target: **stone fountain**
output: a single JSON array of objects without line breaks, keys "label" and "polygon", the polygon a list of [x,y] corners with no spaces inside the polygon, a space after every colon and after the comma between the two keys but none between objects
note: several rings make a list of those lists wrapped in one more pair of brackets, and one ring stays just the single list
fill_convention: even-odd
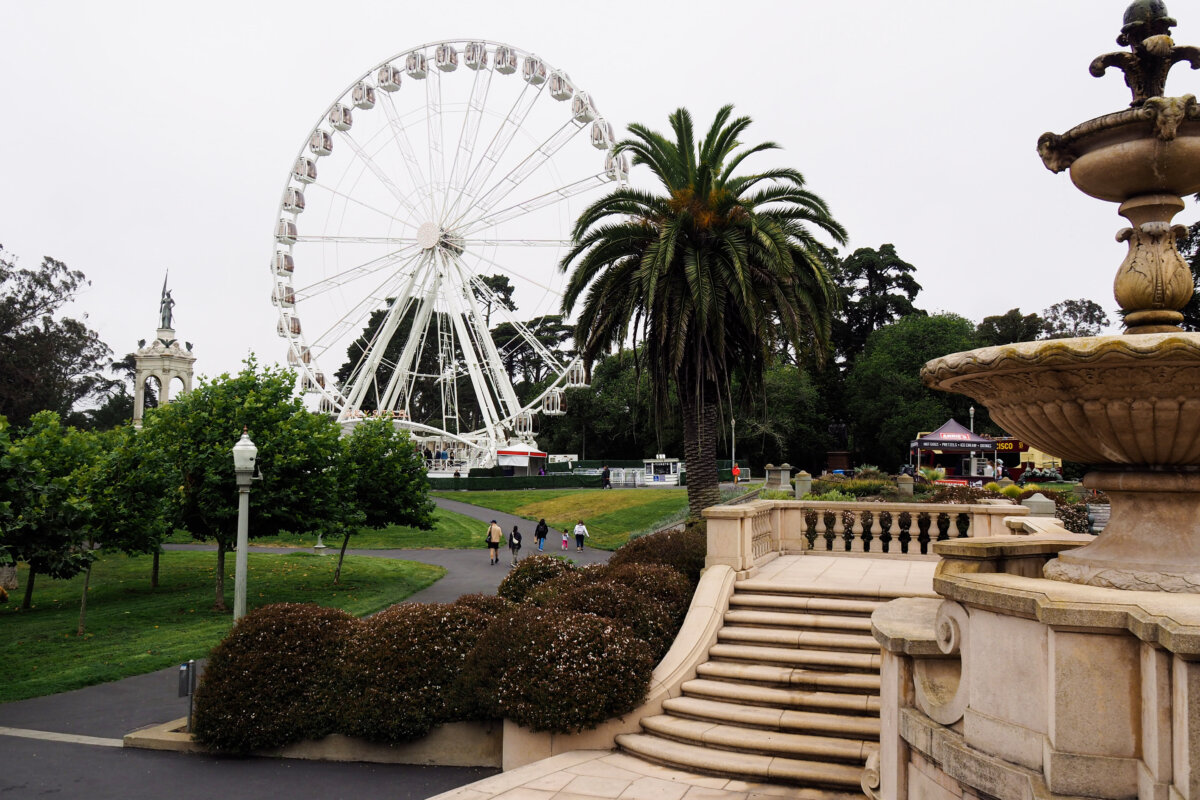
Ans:
[{"label": "stone fountain", "polygon": [[[1200,191],[1200,108],[1193,96],[1165,96],[1166,73],[1180,60],[1200,69],[1200,49],[1175,46],[1168,34],[1174,23],[1160,0],[1136,0],[1126,13],[1118,43],[1130,49],[1093,60],[1093,75],[1120,67],[1134,95],[1131,107],[1086,122],[1061,135],[1045,133],[1037,148],[1049,170],[1069,173],[1082,192],[1115,204],[1130,224],[1116,235],[1129,249],[1113,287],[1127,327],[1124,335],[1028,342],[954,354],[927,363],[922,374],[927,385],[968,395],[985,404],[998,424],[1039,448],[1093,466],[1084,484],[1110,494],[1111,519],[1099,538],[1056,531],[936,542],[935,598],[898,598],[873,613],[871,630],[881,646],[880,749],[862,782],[872,800],[1079,800],[1200,800],[1200,432],[1200,335],[1179,331],[1180,310],[1192,295],[1192,279],[1174,241],[1183,228],[1172,223],[1184,196]],[[1014,532],[1030,532],[1020,517],[1005,520]]]},{"label": "stone fountain", "polygon": [[1168,34],[1175,23],[1160,0],[1137,0],[1126,12],[1118,43],[1130,49],[1095,58],[1089,71],[1099,78],[1111,66],[1123,71],[1134,98],[1129,108],[1084,122],[1061,135],[1046,132],[1037,142],[1045,167],[1056,173],[1066,170],[1081,192],[1118,205],[1118,213],[1131,223],[1116,234],[1130,248],[1115,277],[1114,290],[1127,330],[1121,335],[1029,342],[956,353],[927,363],[922,374],[927,386],[968,395],[987,406],[994,420],[1008,432],[1048,452],[1093,466],[1083,485],[1107,492],[1113,505],[1109,524],[1095,542],[1060,554],[1043,568],[1046,578],[1114,588],[1200,593],[1200,335],[1180,331],[1181,310],[1193,294],[1192,274],[1175,245],[1186,228],[1171,221],[1184,206],[1182,197],[1200,191],[1200,104],[1193,95],[1165,96],[1165,81],[1172,66],[1181,60],[1200,70],[1200,48],[1176,46]]}]

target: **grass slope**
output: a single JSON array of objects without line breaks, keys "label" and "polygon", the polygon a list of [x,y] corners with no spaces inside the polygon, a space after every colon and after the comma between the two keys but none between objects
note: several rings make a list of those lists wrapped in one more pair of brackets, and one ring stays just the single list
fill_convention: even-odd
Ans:
[{"label": "grass slope", "polygon": [[615,550],[627,541],[631,533],[648,530],[679,516],[687,507],[686,489],[560,489],[553,490],[472,491],[462,492],[432,492],[433,495],[515,515],[534,522],[544,517],[550,526],[560,529],[571,529],[579,519],[583,519],[591,536],[587,543],[600,549]]},{"label": "grass slope", "polygon": [[[362,529],[350,538],[349,549],[449,549],[472,548],[479,546],[483,532],[479,521],[451,511],[435,509],[435,528],[430,531],[395,525],[382,529]],[[316,543],[315,535],[286,535],[252,538],[251,545],[310,548]],[[193,538],[186,531],[178,531],[168,541],[172,543],[193,543]],[[341,537],[326,538],[324,544],[333,549],[341,548]]]},{"label": "grass slope", "polygon": [[[160,588],[150,590],[151,556],[104,555],[94,566],[89,589],[85,636],[76,636],[83,577],[61,582],[38,577],[33,593],[34,607],[26,613],[18,610],[27,572],[21,567],[21,587],[0,610],[0,703],[51,694],[149,672],[205,655],[230,630],[232,615],[214,612],[215,553],[170,551],[161,555]],[[347,556],[340,587],[331,582],[336,559],[306,553],[282,555],[249,554],[248,609],[276,602],[312,602],[362,615],[381,610],[436,582],[446,571],[440,567],[395,560]],[[232,608],[233,554],[227,560],[227,602]]]}]

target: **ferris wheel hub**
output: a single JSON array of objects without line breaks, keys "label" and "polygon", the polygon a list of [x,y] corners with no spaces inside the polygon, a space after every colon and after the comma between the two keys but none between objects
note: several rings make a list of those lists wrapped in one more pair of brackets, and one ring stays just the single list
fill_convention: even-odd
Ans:
[{"label": "ferris wheel hub", "polygon": [[432,222],[425,222],[419,226],[417,233],[417,242],[419,247],[424,250],[431,250],[436,247],[442,235],[441,228],[436,224]]}]

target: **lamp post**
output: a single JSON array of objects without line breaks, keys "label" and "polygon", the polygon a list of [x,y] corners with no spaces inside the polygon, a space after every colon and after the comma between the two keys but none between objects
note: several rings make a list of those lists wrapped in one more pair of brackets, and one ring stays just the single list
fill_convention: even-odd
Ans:
[{"label": "lamp post", "polygon": [[257,449],[244,427],[243,434],[232,450],[239,502],[235,572],[234,622],[246,614],[246,599],[248,539],[249,493],[256,465]]},{"label": "lamp post", "polygon": [[[736,419],[731,416],[731,470],[736,467]],[[735,479],[735,485],[737,482]]]},{"label": "lamp post", "polygon": [[[972,448],[970,458],[970,473],[973,478],[977,472],[976,455],[975,450]],[[969,407],[970,432],[974,434],[974,428],[975,408],[973,405]]]}]

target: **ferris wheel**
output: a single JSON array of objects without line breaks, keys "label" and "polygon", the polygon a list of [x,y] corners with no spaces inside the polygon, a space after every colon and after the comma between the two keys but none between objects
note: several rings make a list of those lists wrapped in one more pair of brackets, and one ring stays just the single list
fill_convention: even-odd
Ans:
[{"label": "ferris wheel", "polygon": [[[556,267],[569,243],[570,227],[588,195],[627,178],[628,161],[612,152],[614,133],[590,95],[540,57],[501,43],[472,40],[424,44],[380,63],[351,83],[327,108],[304,141],[288,175],[280,203],[271,268],[279,335],[286,340],[287,359],[320,408],[348,427],[364,417],[386,416],[421,440],[453,449],[467,465],[490,465],[501,447],[534,444],[535,416],[564,414],[564,388],[585,385],[584,368],[526,322],[560,313],[562,277]],[[511,372],[519,359],[526,379],[520,397]],[[502,325],[504,338],[492,335]]]}]

